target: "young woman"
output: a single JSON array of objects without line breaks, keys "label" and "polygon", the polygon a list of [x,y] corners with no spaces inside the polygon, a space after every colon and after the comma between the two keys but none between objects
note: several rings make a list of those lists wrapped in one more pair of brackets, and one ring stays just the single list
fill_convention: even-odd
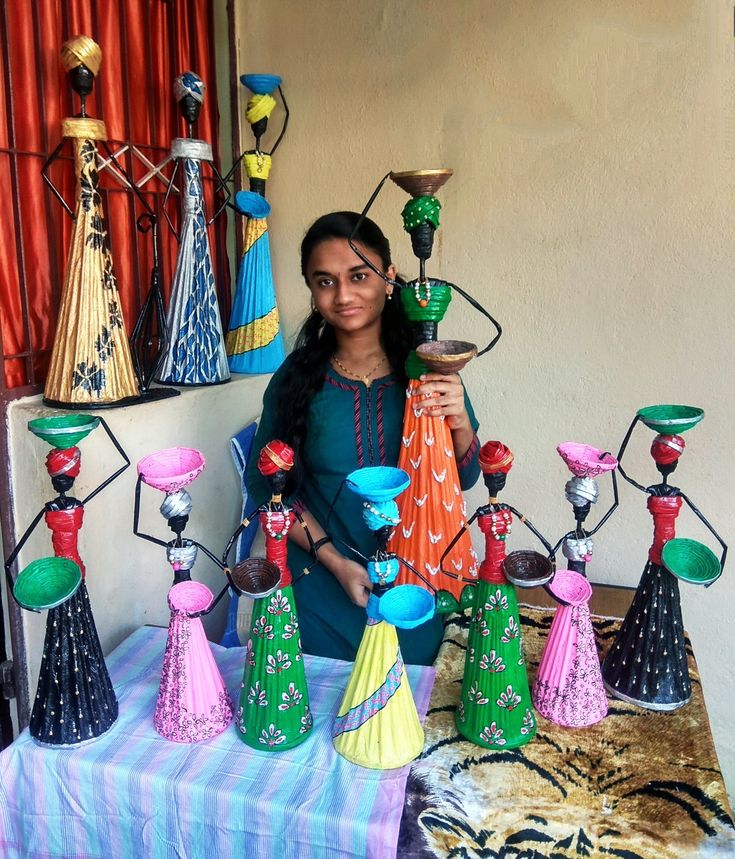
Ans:
[{"label": "young woman", "polygon": [[[370,581],[364,566],[344,545],[353,546],[366,556],[373,554],[375,541],[363,521],[360,498],[342,490],[335,506],[329,511],[346,475],[357,468],[398,463],[406,386],[404,363],[412,344],[411,333],[400,302],[392,296],[393,289],[357,256],[348,243],[359,216],[352,212],[335,212],[319,218],[308,230],[301,246],[302,273],[312,296],[312,310],[298,336],[295,349],[273,377],[264,395],[263,412],[253,447],[256,451],[276,437],[294,447],[296,462],[286,492],[298,506],[318,548],[318,563],[294,584],[304,652],[353,661],[364,627]],[[471,487],[479,475],[475,435],[478,425],[458,375],[426,374],[415,394],[417,407],[432,407],[436,415],[444,415],[451,432],[462,489]],[[443,622],[439,616],[419,628],[399,631],[401,649],[406,663],[429,664],[434,661],[442,636]],[[388,241],[375,223],[366,218],[354,240],[371,261],[391,279],[396,279]],[[289,564],[296,580],[302,570],[313,563],[303,529],[290,529]],[[253,462],[247,473],[253,502],[264,503],[271,494]]]}]

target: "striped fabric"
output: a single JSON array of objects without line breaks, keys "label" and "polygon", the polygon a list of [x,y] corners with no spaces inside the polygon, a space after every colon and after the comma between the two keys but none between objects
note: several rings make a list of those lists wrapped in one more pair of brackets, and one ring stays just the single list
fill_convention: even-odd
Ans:
[{"label": "striped fabric", "polygon": [[[36,747],[26,730],[0,757],[0,854],[7,859],[44,857],[179,859],[211,859],[215,856],[274,857],[391,857],[395,854],[408,768],[383,772],[362,769],[337,756],[331,741],[331,726],[350,676],[351,663],[304,656],[315,723],[310,741],[279,755],[253,750],[241,743],[233,728],[213,739],[193,746],[169,742],[156,735],[152,721],[167,630],[142,627],[112,652],[107,661],[120,703],[120,719],[104,737],[77,750],[53,750]],[[238,697],[245,649],[214,647],[217,662],[233,699]],[[408,674],[420,716],[425,715],[434,679],[434,668],[408,666]]]}]

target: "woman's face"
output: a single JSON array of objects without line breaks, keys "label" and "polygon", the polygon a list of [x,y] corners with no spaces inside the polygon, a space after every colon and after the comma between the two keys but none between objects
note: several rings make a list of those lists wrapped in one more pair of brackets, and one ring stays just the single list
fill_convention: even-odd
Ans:
[{"label": "woman's face", "polygon": [[[355,254],[346,239],[334,238],[322,242],[315,246],[307,263],[306,277],[316,309],[336,330],[348,333],[360,332],[373,327],[379,328],[381,316],[387,296],[393,289]],[[373,251],[357,243],[361,250],[378,268],[383,269],[380,257]],[[385,273],[392,280],[395,276],[395,267],[391,264]]]}]

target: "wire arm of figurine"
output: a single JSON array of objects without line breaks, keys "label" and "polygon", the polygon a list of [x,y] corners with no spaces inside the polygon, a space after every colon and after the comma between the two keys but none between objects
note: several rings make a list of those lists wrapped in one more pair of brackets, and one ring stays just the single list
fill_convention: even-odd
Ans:
[{"label": "wire arm of figurine", "polygon": [[44,181],[70,217],[75,222],[76,216],[74,212],[67,203],[51,180],[47,172],[52,163],[56,160],[60,153],[66,142],[66,137],[62,139],[43,165],[41,169],[41,174]]},{"label": "wire arm of figurine", "polygon": [[439,566],[442,573],[450,577],[468,584],[476,584],[478,579],[471,579],[445,569],[443,565],[446,558],[462,536],[468,529],[471,524],[487,509],[487,505],[478,508],[469,519],[456,534],[444,551],[439,562]]},{"label": "wire arm of figurine", "polygon": [[[702,513],[684,493],[680,493],[681,496],[692,511],[700,520],[715,538],[721,546],[722,550],[720,561],[720,575],[722,575],[727,555],[728,547],[720,536]],[[716,579],[704,586],[709,587]]]},{"label": "wire arm of figurine", "polygon": [[636,414],[627,431],[617,455],[618,465],[618,470],[626,481],[644,493],[650,494],[648,489],[627,475],[622,466],[622,459],[636,424],[641,420],[640,415]]},{"label": "wire arm of figurine", "polygon": [[130,460],[126,453],[112,432],[104,418],[99,417],[99,421],[105,431],[123,460],[123,464],[112,474],[107,478],[88,495],[81,501],[84,506],[112,482],[130,466]]},{"label": "wire arm of figurine", "polygon": [[286,132],[288,125],[290,116],[290,112],[281,86],[279,84],[278,91],[282,100],[285,112],[284,122],[281,130],[269,154],[273,156],[280,144]]},{"label": "wire arm of figurine", "polygon": [[368,212],[381,190],[384,184],[391,176],[393,171],[389,171],[380,181],[363,209],[353,230],[348,240],[350,247],[356,254],[373,272],[377,274],[387,283],[395,287],[399,288],[403,285],[395,280],[391,279],[372,262],[359,248],[355,243],[354,239],[366,217]]},{"label": "wire arm of figurine", "polygon": [[160,546],[168,549],[169,543],[161,539],[145,533],[139,530],[140,501],[142,477],[139,473],[136,484],[135,493],[133,531],[134,535]]},{"label": "wire arm of figurine", "polygon": [[548,556],[550,561],[555,565],[555,550],[548,541],[538,530],[531,521],[526,518],[525,515],[510,505],[505,505],[518,519],[523,524],[537,537],[546,549],[549,554]]},{"label": "wire arm of figurine", "polygon": [[496,333],[487,346],[477,353],[477,357],[484,355],[494,347],[502,335],[502,329],[500,325],[490,313],[476,300],[461,288],[455,284],[451,283],[450,287],[461,296],[475,309],[492,323],[496,330]]},{"label": "wire arm of figurine", "polygon": [[112,162],[123,177],[137,199],[149,215],[155,217],[154,211],[142,194],[139,188],[125,167],[118,161],[117,157],[112,151],[107,140],[102,140],[101,143],[110,161]]},{"label": "wire arm of figurine", "polygon": [[[206,608],[196,612],[187,612],[187,617],[194,618],[205,616],[212,612],[229,590],[230,586],[229,581]],[[205,549],[199,543],[194,543],[200,548]]]},{"label": "wire arm of figurine", "polygon": [[[593,536],[605,523],[616,509],[619,504],[619,500],[618,489],[615,471],[614,469],[610,472],[613,488],[613,503],[598,523],[592,530],[585,533],[585,536]],[[606,452],[603,456],[607,454]]]},{"label": "wire arm of figurine", "polygon": [[[396,555],[395,557],[401,564],[412,572],[428,586],[435,596],[438,592],[438,589],[417,569],[409,562],[401,557]],[[467,581],[470,582],[469,578]]]},{"label": "wire arm of figurine", "polygon": [[239,525],[230,538],[222,555],[221,560],[220,568],[226,570],[228,566],[228,557],[232,547],[238,538],[252,523],[253,517],[257,514],[266,509],[266,505],[262,505],[252,509],[242,520]]},{"label": "wire arm of figurine", "polygon": [[227,206],[231,196],[229,188],[226,183],[228,181],[222,177],[214,162],[210,162],[214,174],[218,183],[214,190],[215,202],[218,194],[221,194],[222,202],[216,210],[211,218],[205,223],[208,228],[220,215]]},{"label": "wire arm of figurine", "polygon": [[180,242],[180,233],[175,228],[168,213],[167,206],[168,200],[174,185],[174,181],[179,168],[179,159],[174,159],[174,165],[170,179],[164,197],[161,207],[166,221],[172,233],[178,242]]},{"label": "wire arm of figurine", "polygon": [[[7,589],[10,594],[18,605],[20,605],[14,595],[14,581],[11,573],[11,569],[18,555],[46,512],[45,506],[38,513],[32,521],[8,557],[4,564],[5,573],[8,586]],[[37,612],[38,614],[38,609],[28,609]],[[27,608],[25,605],[21,607]]]}]

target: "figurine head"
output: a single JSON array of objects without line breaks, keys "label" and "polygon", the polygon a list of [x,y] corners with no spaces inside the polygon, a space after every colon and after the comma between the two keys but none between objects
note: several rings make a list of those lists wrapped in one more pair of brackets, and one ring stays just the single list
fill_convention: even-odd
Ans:
[{"label": "figurine head", "polygon": [[61,62],[68,74],[72,88],[81,96],[89,95],[92,91],[95,77],[98,73],[101,62],[101,50],[98,44],[88,36],[78,35],[63,43],[61,51]]},{"label": "figurine head", "polygon": [[62,449],[55,448],[50,451],[46,458],[46,468],[51,478],[54,489],[61,494],[69,491],[80,471],[81,453],[77,447],[71,447]]},{"label": "figurine head", "polygon": [[186,121],[191,124],[196,121],[200,113],[206,87],[201,78],[193,72],[185,71],[174,79],[174,94],[182,114]]},{"label": "figurine head", "polygon": [[685,447],[685,440],[679,435],[669,435],[659,434],[654,439],[650,451],[660,473],[665,476],[672,473],[676,468],[679,459]]},{"label": "figurine head", "polygon": [[281,494],[285,486],[288,472],[293,468],[294,460],[294,453],[293,449],[280,440],[273,440],[263,447],[258,458],[257,467],[261,474],[268,479],[269,484],[274,494]]},{"label": "figurine head", "polygon": [[493,498],[504,488],[507,474],[513,465],[514,457],[512,451],[500,441],[488,441],[482,447],[479,454],[479,463],[483,473],[483,480]]}]

